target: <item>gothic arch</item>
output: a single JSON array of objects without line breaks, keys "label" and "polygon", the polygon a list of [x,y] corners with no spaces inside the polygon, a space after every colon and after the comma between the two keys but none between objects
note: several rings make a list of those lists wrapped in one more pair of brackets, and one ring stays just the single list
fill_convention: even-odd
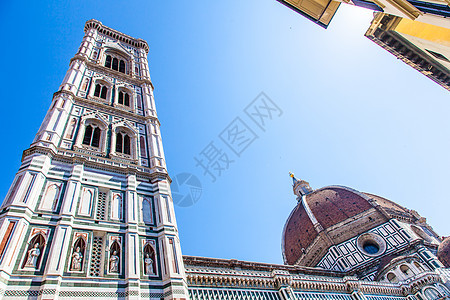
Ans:
[{"label": "gothic arch", "polygon": [[152,224],[153,222],[153,206],[151,198],[145,197],[141,197],[142,200],[140,204],[141,204],[141,218],[143,223],[148,224]]},{"label": "gothic arch", "polygon": [[[111,146],[111,156],[121,157],[131,159],[136,161],[138,157],[137,150],[137,132],[126,122],[122,121],[118,123],[112,125]],[[127,149],[127,145],[129,145],[128,151]]]},{"label": "gothic arch", "polygon": [[107,100],[111,99],[112,92],[112,88],[113,86],[111,82],[102,78],[95,78],[92,87],[89,94],[92,97],[96,97],[101,98],[107,101]]},{"label": "gothic arch", "polygon": [[33,263],[33,261],[30,256],[31,252],[32,254],[32,249],[36,248],[39,249],[39,254],[35,260],[34,261],[35,267],[33,268],[38,269],[40,268],[44,249],[45,248],[46,240],[42,233],[38,232],[38,233],[34,234],[28,243],[28,244],[22,264],[22,268],[31,267],[33,267],[29,264],[26,264],[32,261]]},{"label": "gothic arch", "polygon": [[[71,256],[69,269],[72,271],[77,271],[79,272],[83,271],[83,268],[85,260],[86,241],[84,236],[82,235],[81,235],[77,238],[76,238],[74,243],[73,243]],[[77,252],[81,254],[80,261],[80,266],[79,270],[77,267],[75,263],[74,265],[75,253]]]},{"label": "gothic arch", "polygon": [[423,293],[425,296],[427,300],[436,300],[442,298],[442,296],[441,292],[434,287],[427,287],[423,289]]},{"label": "gothic arch", "polygon": [[52,182],[48,182],[46,186],[44,194],[42,197],[41,203],[40,205],[40,209],[45,210],[51,211],[55,211],[57,207],[60,196],[62,185],[61,183]]},{"label": "gothic arch", "polygon": [[[108,269],[109,273],[120,273],[121,263],[121,243],[116,240],[114,240],[111,244],[109,248],[109,252]],[[113,269],[112,266],[112,260],[113,256],[117,256],[118,257],[117,264],[117,269]]]},{"label": "gothic arch", "polygon": [[105,67],[122,73],[127,74],[131,63],[131,58],[129,54],[121,48],[119,44],[115,43],[108,43],[105,47],[102,62]]},{"label": "gothic arch", "polygon": [[[83,148],[92,151],[99,152],[103,155],[107,154],[106,153],[106,137],[108,125],[99,114],[91,113],[86,115],[81,118],[77,138],[75,144],[75,149],[79,148]],[[96,128],[98,128],[99,133],[96,133]],[[90,134],[90,138],[86,137]],[[98,143],[96,140],[98,137]]]},{"label": "gothic arch", "polygon": [[135,104],[134,103],[134,91],[130,88],[123,85],[119,85],[117,88],[117,92],[116,94],[114,103],[117,105],[121,105],[130,109],[134,111]]},{"label": "gothic arch", "polygon": [[[144,263],[144,274],[149,275],[157,275],[157,269],[156,252],[155,248],[153,244],[149,242],[146,242],[143,249]],[[149,257],[152,261],[152,269],[151,267],[149,271],[148,269],[147,271],[145,259]]]}]

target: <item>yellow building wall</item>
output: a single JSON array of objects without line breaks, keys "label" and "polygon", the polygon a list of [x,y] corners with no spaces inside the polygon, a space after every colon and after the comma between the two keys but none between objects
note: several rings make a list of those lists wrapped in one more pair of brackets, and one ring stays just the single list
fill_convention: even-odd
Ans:
[{"label": "yellow building wall", "polygon": [[402,19],[394,29],[395,31],[423,39],[446,46],[450,46],[450,29],[445,28],[438,26],[410,20],[406,19]]}]

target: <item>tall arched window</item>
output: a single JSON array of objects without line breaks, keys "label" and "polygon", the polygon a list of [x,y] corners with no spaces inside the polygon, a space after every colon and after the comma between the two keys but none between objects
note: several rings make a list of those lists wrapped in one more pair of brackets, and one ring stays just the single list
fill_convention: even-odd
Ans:
[{"label": "tall arched window", "polygon": [[112,57],[109,55],[107,55],[105,61],[105,67],[111,68]]},{"label": "tall arched window", "polygon": [[106,86],[102,86],[100,98],[106,99],[107,97],[107,88]]},{"label": "tall arched window", "polygon": [[95,90],[94,95],[95,97],[99,97],[101,92],[101,85],[97,83],[95,86]]},{"label": "tall arched window", "polygon": [[125,73],[125,62],[122,60],[120,60],[119,67],[119,72]]},{"label": "tall arched window", "polygon": [[93,124],[90,124],[85,127],[85,131],[83,140],[82,144],[94,147],[99,147],[101,131],[99,127]]},{"label": "tall arched window", "polygon": [[112,69],[117,71],[118,69],[118,59],[114,57],[112,61]]},{"label": "tall arched window", "polygon": [[130,105],[130,95],[127,93],[121,90],[118,95],[118,102],[119,104],[124,105],[129,107]]},{"label": "tall arched window", "polygon": [[130,138],[130,137],[127,133],[123,132],[117,132],[116,135],[116,151],[117,153],[121,153],[129,155],[131,155]]},{"label": "tall arched window", "polygon": [[99,97],[103,99],[106,99],[107,97],[108,88],[106,86],[99,83],[98,82],[95,86],[94,96],[97,97]]}]

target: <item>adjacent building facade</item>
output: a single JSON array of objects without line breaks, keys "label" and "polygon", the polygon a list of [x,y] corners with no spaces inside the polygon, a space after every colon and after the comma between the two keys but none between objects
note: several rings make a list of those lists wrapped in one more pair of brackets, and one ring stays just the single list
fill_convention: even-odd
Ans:
[{"label": "adjacent building facade", "polygon": [[450,91],[450,29],[416,21],[412,21],[407,19],[383,13],[376,13],[365,36],[407,64],[420,72],[446,89]]},{"label": "adjacent building facade", "polygon": [[0,299],[189,299],[196,300],[219,299],[248,300],[252,299],[369,300],[433,300],[450,298],[450,238],[442,240],[418,213],[407,209],[387,199],[340,186],[331,186],[313,190],[306,181],[293,178],[293,190],[298,202],[287,220],[282,237],[283,265],[189,256],[182,256],[166,167],[147,60],[148,44],[109,28],[94,19],[85,24],[85,36],[58,91],[54,94],[50,108],[31,146],[24,151],[20,168],[0,209]]},{"label": "adjacent building facade", "polygon": [[285,5],[323,27],[328,27],[341,2],[367,8],[373,10],[375,14],[370,26],[365,35],[367,37],[401,60],[420,72],[446,89],[450,91],[450,3],[446,0],[431,1],[401,0],[311,0],[277,0]]},{"label": "adjacent building facade", "polygon": [[450,29],[450,22],[448,19],[450,16],[450,2],[447,0],[276,0],[279,2],[306,17],[321,26],[327,28],[338,9],[340,4],[344,3],[370,9],[376,11],[382,12],[411,20],[434,25]]}]

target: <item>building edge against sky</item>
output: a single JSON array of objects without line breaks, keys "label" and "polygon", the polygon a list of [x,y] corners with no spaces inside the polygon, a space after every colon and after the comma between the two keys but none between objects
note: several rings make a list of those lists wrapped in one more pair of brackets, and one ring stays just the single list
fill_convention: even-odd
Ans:
[{"label": "building edge against sky", "polygon": [[339,7],[340,3],[344,3],[362,7],[409,19],[414,21],[418,21],[446,28],[450,28],[450,23],[448,19],[450,16],[450,2],[447,0],[360,0],[345,0],[341,1],[331,0],[276,0],[279,2],[310,19],[326,29]]},{"label": "building edge against sky", "polygon": [[0,210],[0,299],[145,299],[248,299],[413,300],[436,300],[450,297],[450,238],[443,240],[419,214],[382,197],[341,186],[330,186],[314,189],[305,181],[292,176],[294,193],[297,201],[285,224],[282,237],[283,265],[189,256],[182,256],[166,167],[147,60],[148,46],[145,41],[128,36],[95,20],[86,21],[84,38],[58,91],[54,94],[50,108],[31,146],[23,152],[22,163]]},{"label": "building edge against sky", "polygon": [[446,89],[450,91],[450,2],[446,0],[431,1],[403,0],[350,0],[346,1],[324,0],[276,0],[326,29],[329,25],[341,2],[367,8],[376,12],[370,26],[365,35],[380,46]]},{"label": "building edge against sky", "polygon": [[170,179],[167,173],[150,77],[147,60],[148,46],[145,41],[133,38],[106,26],[95,19],[85,23],[85,35],[77,52],[70,62],[70,66],[59,89],[53,96],[52,103],[32,144],[23,154],[22,163],[2,206],[0,234],[2,238],[0,245],[0,290],[4,299],[29,298],[49,299],[60,298],[147,298],[186,299],[187,290],[170,187]]},{"label": "building edge against sky", "polygon": [[383,48],[446,89],[450,91],[450,29],[417,21],[413,21],[403,18],[383,13],[376,13],[366,34],[364,35]]}]

